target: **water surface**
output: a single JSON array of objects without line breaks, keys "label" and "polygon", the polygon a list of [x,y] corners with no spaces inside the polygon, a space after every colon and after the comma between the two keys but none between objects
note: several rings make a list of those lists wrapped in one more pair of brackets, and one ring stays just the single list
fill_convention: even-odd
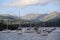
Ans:
[{"label": "water surface", "polygon": [[4,33],[0,32],[0,40],[60,40],[60,28],[58,28],[50,34],[46,36],[40,36],[40,34],[34,33],[24,33],[20,34],[16,33]]}]

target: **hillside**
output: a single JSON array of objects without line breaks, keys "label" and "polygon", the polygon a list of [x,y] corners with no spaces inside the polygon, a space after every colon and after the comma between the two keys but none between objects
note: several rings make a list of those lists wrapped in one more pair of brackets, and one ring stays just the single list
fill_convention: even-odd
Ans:
[{"label": "hillside", "polygon": [[23,23],[31,21],[32,22],[46,22],[51,20],[52,21],[58,19],[60,19],[60,13],[55,11],[53,12],[52,12],[48,14],[36,14],[38,13],[34,14],[28,14],[24,16],[21,16],[19,20],[19,17],[7,14],[1,15],[0,16],[0,20],[2,20],[3,19],[5,23],[8,23],[9,20],[9,24],[11,21],[14,25],[15,24]]},{"label": "hillside", "polygon": [[55,11],[56,12],[51,12],[51,13],[45,16],[40,20],[43,21],[43,22],[55,19],[59,19],[60,17],[60,13]]}]

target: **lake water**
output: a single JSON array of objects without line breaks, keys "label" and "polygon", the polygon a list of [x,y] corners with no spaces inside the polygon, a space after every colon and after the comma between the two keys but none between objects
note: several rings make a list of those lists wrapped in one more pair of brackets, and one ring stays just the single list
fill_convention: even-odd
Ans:
[{"label": "lake water", "polygon": [[58,28],[50,34],[46,36],[40,36],[40,34],[34,33],[24,33],[20,34],[16,33],[4,33],[0,32],[0,40],[60,40],[60,28]]}]

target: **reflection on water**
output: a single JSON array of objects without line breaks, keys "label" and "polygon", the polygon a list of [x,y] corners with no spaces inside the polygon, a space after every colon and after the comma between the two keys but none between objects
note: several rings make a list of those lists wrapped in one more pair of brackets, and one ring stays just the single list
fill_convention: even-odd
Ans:
[{"label": "reflection on water", "polygon": [[39,34],[35,33],[24,33],[20,34],[16,33],[4,33],[0,32],[0,40],[60,40],[60,30],[59,32],[60,28],[58,29],[57,27],[57,30],[52,32],[52,33],[47,36],[40,36]]}]

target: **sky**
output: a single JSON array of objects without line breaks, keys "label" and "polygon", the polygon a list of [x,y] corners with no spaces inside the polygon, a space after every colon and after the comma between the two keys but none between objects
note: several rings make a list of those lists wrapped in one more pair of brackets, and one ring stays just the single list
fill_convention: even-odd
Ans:
[{"label": "sky", "polygon": [[60,12],[60,0],[0,0],[0,14],[9,14],[17,16],[19,16],[19,12],[21,16],[22,16],[29,14],[33,14],[31,13],[36,14],[42,14],[49,13],[55,11]]}]

